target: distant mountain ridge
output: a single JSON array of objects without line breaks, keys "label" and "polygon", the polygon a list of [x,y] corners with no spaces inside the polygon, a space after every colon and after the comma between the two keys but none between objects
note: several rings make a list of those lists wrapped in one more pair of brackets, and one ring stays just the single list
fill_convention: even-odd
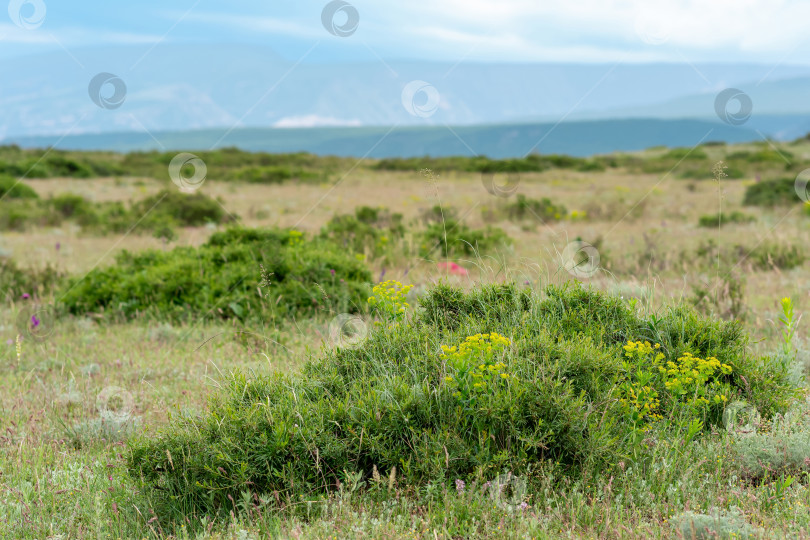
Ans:
[{"label": "distant mountain ridge", "polygon": [[[271,50],[241,45],[179,45],[162,43],[152,50],[138,45],[64,52],[0,61],[5,78],[0,91],[0,139],[7,142],[30,136],[93,133],[190,131],[198,129],[343,126],[424,126],[538,123],[577,120],[632,118],[684,118],[715,119],[713,99],[720,90],[733,86],[749,92],[754,102],[754,116],[810,114],[810,103],[803,96],[810,78],[810,66],[794,65],[773,66],[754,64],[541,64],[447,63],[398,60],[375,60],[361,63],[299,64],[284,59]],[[104,109],[94,104],[87,92],[90,80],[101,71],[114,74],[126,84],[126,97],[120,108]],[[411,115],[403,104],[403,88],[414,79],[433,85],[439,99],[434,111],[424,115]],[[776,127],[783,134],[792,133],[781,120]]]}]

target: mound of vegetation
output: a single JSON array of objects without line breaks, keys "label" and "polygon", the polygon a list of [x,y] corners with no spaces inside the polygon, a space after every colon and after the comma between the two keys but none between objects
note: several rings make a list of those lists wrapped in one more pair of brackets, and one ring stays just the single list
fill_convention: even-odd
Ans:
[{"label": "mound of vegetation", "polygon": [[[24,175],[28,178],[43,178],[60,177],[83,178],[124,175],[166,179],[168,165],[177,152],[133,152],[126,154],[111,152],[66,151],[51,149],[47,151],[36,149],[23,149],[13,146],[0,146],[0,175],[4,174],[19,177]],[[209,177],[217,180],[275,184],[291,180],[322,182],[327,179],[330,172],[341,167],[348,168],[354,164],[349,159],[330,156],[318,156],[306,153],[271,154],[264,152],[247,152],[233,147],[196,153],[206,164]]]},{"label": "mound of vegetation", "polygon": [[447,157],[390,158],[378,161],[372,168],[379,170],[414,171],[425,169],[437,171],[459,171],[489,173],[505,173],[540,172],[551,169],[571,169],[583,171],[598,171],[603,170],[608,166],[614,166],[615,161],[608,160],[601,158],[588,159],[564,155],[551,154],[547,155],[532,154],[524,158],[500,160],[488,158],[484,156],[468,157],[457,156]]},{"label": "mound of vegetation", "polygon": [[348,214],[335,216],[323,227],[320,236],[348,249],[360,254],[365,254],[373,258],[381,256],[390,245],[401,240],[405,234],[405,228],[402,222],[403,216],[398,213],[391,214],[387,209],[364,206],[355,209],[354,215]]},{"label": "mound of vegetation", "polygon": [[358,259],[333,243],[322,241],[305,242],[302,233],[294,230],[232,228],[215,234],[201,248],[179,247],[169,251],[152,250],[136,253],[122,252],[111,267],[92,270],[86,277],[69,279],[59,297],[66,312],[77,314],[100,313],[116,318],[133,318],[146,315],[169,320],[197,320],[210,317],[227,319],[254,320],[301,313],[313,313],[324,310],[351,312],[363,306],[369,293],[370,273]]},{"label": "mound of vegetation", "polygon": [[514,202],[509,203],[504,209],[504,214],[511,220],[515,220],[519,221],[528,219],[532,219],[545,221],[558,221],[564,218],[568,215],[568,211],[565,206],[553,202],[548,198],[543,198],[540,200],[529,198],[522,194],[518,194]]},{"label": "mound of vegetation", "polygon": [[412,228],[406,228],[401,214],[389,212],[386,208],[362,206],[355,209],[355,214],[335,215],[322,229],[319,238],[335,243],[345,249],[372,259],[391,259],[399,256],[442,257],[473,257],[479,255],[494,254],[512,242],[503,230],[495,227],[473,228],[457,219],[457,211],[451,207],[444,208],[437,206],[424,210]]},{"label": "mound of vegetation", "polygon": [[479,255],[495,253],[499,250],[512,243],[511,238],[500,228],[488,226],[481,229],[473,229],[462,222],[451,219],[445,219],[445,221],[428,225],[426,229],[418,233],[419,253],[423,258],[438,255],[444,258],[465,257],[475,257]]},{"label": "mound of vegetation", "polygon": [[695,250],[693,259],[710,268],[720,262],[721,267],[728,269],[740,266],[745,267],[749,266],[757,270],[770,270],[774,268],[782,270],[787,270],[803,265],[807,258],[807,253],[803,246],[789,242],[769,240],[757,243],[751,247],[742,244],[724,245],[719,245],[714,240],[710,239],[700,244]]},{"label": "mound of vegetation", "polygon": [[30,187],[14,178],[7,176],[0,176],[0,199],[34,199],[38,198],[37,193]]},{"label": "mound of vegetation", "polygon": [[527,475],[543,463],[552,463],[572,477],[621,475],[620,466],[642,467],[651,451],[647,441],[683,433],[691,439],[721,424],[726,404],[743,399],[767,417],[785,409],[796,394],[783,363],[750,356],[740,324],[702,318],[687,307],[674,307],[656,315],[641,316],[620,299],[574,285],[547,288],[544,297],[512,285],[493,285],[467,292],[441,284],[428,292],[413,315],[408,317],[400,283],[377,286],[371,303],[380,317],[366,340],[352,346],[325,350],[323,358],[308,363],[300,374],[249,377],[237,374],[202,416],[182,416],[157,433],[147,433],[131,443],[128,465],[131,475],[153,490],[166,512],[182,515],[210,515],[228,511],[242,494],[273,494],[277,500],[300,501],[330,491],[348,479],[388,476],[407,488],[503,473]]},{"label": "mound of vegetation", "polygon": [[47,295],[60,283],[64,276],[62,272],[50,265],[39,268],[21,268],[11,259],[0,257],[0,301],[21,299],[25,294],[35,297],[42,297]]},{"label": "mound of vegetation", "polygon": [[755,222],[757,218],[736,210],[731,212],[706,215],[701,216],[699,219],[699,226],[709,228],[718,228],[724,225],[733,224],[741,224]]},{"label": "mound of vegetation", "polygon": [[93,202],[78,194],[66,193],[46,199],[14,200],[0,201],[0,230],[23,230],[32,226],[60,226],[65,220],[79,225],[88,232],[99,234],[128,232],[152,232],[171,237],[175,227],[200,226],[209,223],[222,224],[234,220],[218,201],[198,192],[191,194],[182,193],[174,189],[166,189],[143,200],[134,202],[128,207],[120,202]]},{"label": "mound of vegetation", "polygon": [[779,179],[767,180],[755,183],[747,187],[744,197],[743,204],[747,206],[760,206],[769,207],[794,204],[802,201],[795,191],[795,180],[791,178],[783,178]]}]

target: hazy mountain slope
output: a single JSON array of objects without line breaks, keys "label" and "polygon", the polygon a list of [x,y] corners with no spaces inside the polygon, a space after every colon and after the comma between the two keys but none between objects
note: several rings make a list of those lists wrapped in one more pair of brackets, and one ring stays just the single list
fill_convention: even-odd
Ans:
[{"label": "hazy mountain slope", "polygon": [[[270,50],[246,46],[176,45],[161,43],[149,52],[149,46],[132,46],[90,50],[63,52],[0,62],[5,81],[0,86],[0,138],[23,135],[125,131],[160,131],[232,126],[407,125],[455,125],[558,120],[563,117],[618,116],[610,111],[622,111],[631,116],[708,116],[714,112],[710,97],[720,89],[757,80],[771,70],[771,66],[706,64],[693,67],[687,64],[609,65],[558,64],[509,64],[443,63],[371,60],[365,63],[299,64],[281,58]],[[127,97],[120,109],[106,110],[94,105],[88,94],[88,82],[101,71],[115,74],[127,84]],[[432,84],[441,95],[438,110],[428,118],[411,117],[402,105],[402,88],[415,78]],[[776,97],[781,80],[810,75],[810,66],[779,66],[761,87]],[[779,108],[787,112],[808,111],[803,100],[780,99]],[[758,105],[771,98],[757,97]]]}]

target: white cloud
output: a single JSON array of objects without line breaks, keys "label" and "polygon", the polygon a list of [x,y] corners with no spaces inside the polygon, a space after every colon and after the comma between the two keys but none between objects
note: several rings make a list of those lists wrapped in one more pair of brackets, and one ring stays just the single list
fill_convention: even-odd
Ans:
[{"label": "white cloud", "polygon": [[298,128],[321,127],[354,126],[360,126],[363,124],[358,120],[343,120],[332,117],[326,117],[313,114],[309,115],[285,117],[275,122],[273,126],[279,128]]},{"label": "white cloud", "polygon": [[[615,60],[679,59],[680,55],[674,49],[707,53],[713,57],[721,53],[740,59],[744,53],[766,54],[775,60],[803,44],[810,15],[810,3],[803,0],[629,0],[579,0],[575,2],[542,2],[523,0],[411,0],[396,10],[375,12],[370,4],[361,13],[361,23],[373,19],[369,25],[382,36],[385,30],[389,36],[408,34],[426,39],[424,43],[410,41],[412,47],[428,49],[437,43],[444,45],[440,53],[455,46],[456,52],[475,46],[469,57],[475,58],[490,52],[490,46],[519,60],[589,60],[599,61],[609,57]],[[665,34],[666,41],[656,47],[648,37],[655,32]]]},{"label": "white cloud", "polygon": [[282,19],[273,17],[261,16],[227,14],[223,13],[192,13],[185,18],[190,21],[208,24],[224,25],[243,30],[262,33],[272,33],[298,37],[317,38],[324,38],[322,26],[300,24],[290,19]]},{"label": "white cloud", "polygon": [[12,43],[17,44],[53,44],[53,39],[45,32],[38,30],[27,30],[10,23],[0,23],[0,44],[4,43],[8,44]]}]

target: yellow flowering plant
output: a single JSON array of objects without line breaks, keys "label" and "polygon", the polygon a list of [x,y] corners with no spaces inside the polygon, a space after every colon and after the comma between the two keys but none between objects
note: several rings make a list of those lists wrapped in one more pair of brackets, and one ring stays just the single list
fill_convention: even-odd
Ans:
[{"label": "yellow flowering plant", "polygon": [[289,231],[289,240],[288,242],[289,246],[293,247],[301,245],[304,243],[304,239],[302,231],[294,230],[294,229]]},{"label": "yellow flowering plant", "polygon": [[453,391],[453,395],[463,403],[469,403],[475,400],[477,396],[486,393],[496,392],[505,385],[512,376],[506,372],[506,366],[503,360],[507,347],[511,344],[510,339],[497,333],[493,332],[470,336],[457,346],[442,346],[442,352],[441,359],[446,362],[449,374],[445,377],[445,381]]},{"label": "yellow flowering plant", "polygon": [[403,285],[400,281],[389,280],[373,286],[373,296],[369,297],[367,301],[370,306],[378,311],[381,316],[387,320],[394,321],[403,320],[410,305],[406,300],[408,294],[413,286],[411,285]]},{"label": "yellow flowering plant", "polygon": [[701,358],[686,351],[675,360],[667,361],[660,344],[630,340],[624,347],[623,371],[625,375],[618,385],[619,403],[626,416],[635,426],[644,430],[648,429],[651,422],[662,418],[661,401],[670,407],[685,407],[693,417],[705,417],[711,406],[725,406],[732,391],[730,385],[723,379],[732,373],[732,367],[713,357]]}]

